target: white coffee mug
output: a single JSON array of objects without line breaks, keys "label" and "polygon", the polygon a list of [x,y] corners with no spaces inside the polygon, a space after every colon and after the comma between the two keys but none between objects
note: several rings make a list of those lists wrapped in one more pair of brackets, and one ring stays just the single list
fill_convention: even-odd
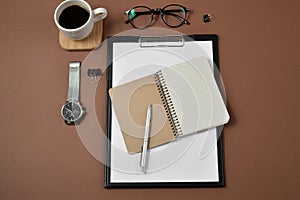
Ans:
[{"label": "white coffee mug", "polygon": [[[95,23],[106,18],[107,14],[107,10],[104,8],[97,8],[93,10],[92,9],[91,7],[86,1],[82,0],[66,0],[64,1],[58,5],[54,13],[54,20],[56,25],[61,33],[67,37],[74,40],[80,40],[86,38],[92,31]],[[85,9],[89,14],[89,16],[85,23],[79,27],[72,28],[64,27],[60,24],[60,16],[64,10],[70,7],[71,6],[78,6]]]}]

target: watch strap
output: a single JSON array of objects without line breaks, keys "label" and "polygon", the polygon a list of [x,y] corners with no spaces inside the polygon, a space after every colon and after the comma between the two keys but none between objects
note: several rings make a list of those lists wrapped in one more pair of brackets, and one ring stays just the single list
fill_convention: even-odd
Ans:
[{"label": "watch strap", "polygon": [[80,81],[80,70],[81,62],[77,61],[73,61],[69,63],[69,79],[68,94],[67,101],[79,101],[79,97]]},{"label": "watch strap", "polygon": [[75,122],[71,122],[71,121],[64,120],[66,125],[75,125]]}]

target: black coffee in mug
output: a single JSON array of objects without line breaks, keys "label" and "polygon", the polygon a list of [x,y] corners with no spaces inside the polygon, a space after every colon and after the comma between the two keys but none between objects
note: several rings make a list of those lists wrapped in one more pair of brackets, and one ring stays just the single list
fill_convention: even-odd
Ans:
[{"label": "black coffee in mug", "polygon": [[70,29],[75,29],[80,27],[84,25],[88,20],[90,15],[88,11],[84,8],[80,6],[76,5],[73,5],[68,7],[63,10],[59,17],[59,23],[63,28]]}]

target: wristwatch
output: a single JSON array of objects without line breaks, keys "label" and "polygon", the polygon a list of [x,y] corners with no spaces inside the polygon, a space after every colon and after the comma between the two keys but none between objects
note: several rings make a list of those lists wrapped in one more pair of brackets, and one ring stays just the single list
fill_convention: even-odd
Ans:
[{"label": "wristwatch", "polygon": [[71,125],[78,124],[84,112],[82,107],[79,101],[80,78],[80,69],[81,63],[79,62],[70,62],[69,65],[69,78],[68,95],[67,100],[61,109],[61,114],[67,125]]}]

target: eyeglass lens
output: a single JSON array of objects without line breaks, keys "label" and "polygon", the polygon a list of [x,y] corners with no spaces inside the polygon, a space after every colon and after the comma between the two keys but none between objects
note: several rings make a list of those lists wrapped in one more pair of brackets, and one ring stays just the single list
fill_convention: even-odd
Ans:
[{"label": "eyeglass lens", "polygon": [[162,18],[164,22],[168,25],[172,27],[177,27],[183,24],[186,16],[186,13],[184,8],[180,6],[176,5],[172,5],[168,6],[167,5],[164,9],[163,7],[163,13]]},{"label": "eyeglass lens", "polygon": [[150,25],[152,21],[153,16],[152,11],[148,8],[143,6],[139,6],[130,10],[128,14],[128,18],[129,22],[134,26],[132,27],[139,28],[144,28],[150,26]]}]

